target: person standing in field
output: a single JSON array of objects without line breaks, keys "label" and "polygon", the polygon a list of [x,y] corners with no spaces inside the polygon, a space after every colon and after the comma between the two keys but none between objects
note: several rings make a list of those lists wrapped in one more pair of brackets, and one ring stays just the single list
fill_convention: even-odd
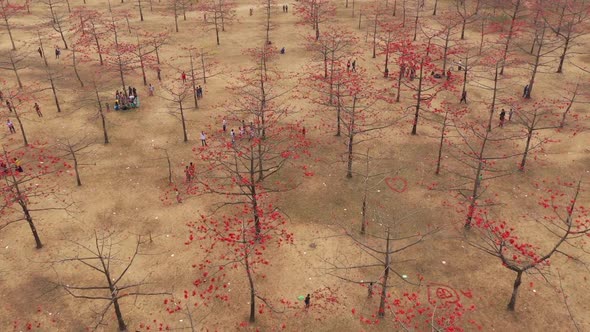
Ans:
[{"label": "person standing in field", "polygon": [[185,72],[183,71],[181,75],[181,78],[184,84],[186,82],[187,76]]},{"label": "person standing in field", "polygon": [[503,108],[499,116],[500,124],[499,122],[499,127],[503,127],[505,119],[505,117],[506,113],[504,109]]},{"label": "person standing in field", "polygon": [[7,126],[9,130],[10,133],[12,134],[16,133],[16,132],[13,122],[9,119],[7,119]]},{"label": "person standing in field", "polygon": [[306,310],[307,309],[310,307],[310,301],[311,299],[310,294],[307,294],[307,295],[304,300]]},{"label": "person standing in field", "polygon": [[149,87],[149,96],[154,96],[154,92],[155,88],[154,87],[150,82]]},{"label": "person standing in field", "polygon": [[41,112],[40,107],[37,102],[36,104],[35,102],[34,107],[34,108],[38,116],[39,117],[43,117],[42,113]]},{"label": "person standing in field", "polygon": [[222,129],[224,133],[226,132],[227,124],[227,123],[226,119],[223,119],[222,124]]},{"label": "person standing in field", "polygon": [[205,133],[202,131],[200,135],[201,142],[203,147],[206,146],[207,146],[206,138],[207,138]]}]

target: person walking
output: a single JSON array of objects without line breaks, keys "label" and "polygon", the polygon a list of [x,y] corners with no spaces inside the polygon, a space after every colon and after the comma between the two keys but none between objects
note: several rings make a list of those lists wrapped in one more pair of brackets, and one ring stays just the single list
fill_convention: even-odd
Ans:
[{"label": "person walking", "polygon": [[40,105],[39,107],[38,103],[35,102],[34,107],[35,110],[38,116],[39,117],[43,117],[42,112],[41,114]]},{"label": "person walking", "polygon": [[154,87],[150,82],[149,87],[149,96],[154,96],[154,92],[155,88]]},{"label": "person walking", "polygon": [[61,52],[60,48],[57,46],[56,45],[55,52],[56,59],[59,59]]},{"label": "person walking", "polygon": [[529,86],[528,84],[526,85],[525,86],[523,90],[523,94],[522,97],[527,97],[528,95],[529,90]]},{"label": "person walking", "polygon": [[462,71],[463,67],[463,65],[462,60],[459,60],[458,64],[457,68],[458,66],[458,71]]},{"label": "person walking", "polygon": [[187,79],[186,73],[183,71],[181,75],[181,78],[184,84],[186,81],[186,77]]},{"label": "person walking", "polygon": [[185,166],[185,170],[184,171],[187,183],[188,182],[190,182],[191,178],[190,173],[189,166]]},{"label": "person walking", "polygon": [[510,122],[512,119],[514,111],[513,112],[513,107],[511,107],[509,111],[509,117],[508,121]]},{"label": "person walking", "polygon": [[10,113],[11,112],[12,114],[12,106],[9,100],[6,100],[6,105]]},{"label": "person walking", "polygon": [[198,92],[199,98],[202,98],[203,96],[203,90],[201,86],[202,85],[198,85]]},{"label": "person walking", "polygon": [[227,124],[227,123],[226,119],[223,119],[222,124],[222,129],[224,133],[226,132]]},{"label": "person walking", "polygon": [[285,5],[285,10],[287,14],[288,12],[288,5]]},{"label": "person walking", "polygon": [[346,68],[347,66],[347,72],[351,71],[350,70],[351,64],[350,58],[347,62]]},{"label": "person walking", "polygon": [[446,79],[448,80],[450,79],[452,74],[451,75],[451,71],[452,70],[448,69],[446,75]]},{"label": "person walking", "polygon": [[355,72],[356,72],[356,60],[353,60],[352,63],[352,71]]},{"label": "person walking", "polygon": [[311,299],[310,294],[307,294],[307,295],[304,300],[306,310],[307,309],[310,307],[310,301]]},{"label": "person walking", "polygon": [[235,132],[233,128],[232,128],[230,132],[231,140],[232,144],[235,143]]},{"label": "person walking", "polygon": [[466,105],[467,103],[467,92],[465,89],[462,93],[460,101],[460,104],[464,102]]},{"label": "person walking", "polygon": [[207,146],[206,138],[207,138],[205,133],[202,131],[200,135],[201,142],[203,147],[206,146]]},{"label": "person walking", "polygon": [[192,163],[194,162],[190,162],[189,169],[189,173],[191,177],[192,180],[195,176],[196,172],[196,168],[194,164]]},{"label": "person walking", "polygon": [[7,119],[7,123],[6,123],[10,133],[12,134],[16,133],[16,132],[13,122],[9,119]]},{"label": "person walking", "polygon": [[502,109],[500,114],[499,117],[500,122],[499,127],[503,127],[505,119],[506,113],[504,109]]},{"label": "person walking", "polygon": [[158,66],[156,70],[157,72],[157,77],[158,81],[161,81],[161,70]]}]

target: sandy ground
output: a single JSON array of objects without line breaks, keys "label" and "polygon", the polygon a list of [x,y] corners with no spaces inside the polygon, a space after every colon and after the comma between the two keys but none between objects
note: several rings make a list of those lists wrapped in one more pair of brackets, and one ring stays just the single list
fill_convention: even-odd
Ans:
[{"label": "sandy ground", "polygon": [[[153,241],[145,246],[146,255],[139,257],[127,277],[133,282],[148,276],[150,289],[171,291],[178,295],[190,288],[196,272],[191,266],[202,257],[196,246],[184,246],[188,233],[185,223],[208,211],[209,198],[194,198],[182,204],[163,205],[159,198],[166,185],[167,168],[162,151],[153,147],[169,149],[176,181],[182,181],[184,164],[195,159],[191,149],[198,144],[198,132],[219,127],[218,119],[225,114],[221,104],[227,99],[226,82],[247,60],[241,50],[262,44],[262,10],[240,0],[236,21],[221,34],[221,46],[216,46],[214,36],[197,25],[201,14],[191,12],[186,22],[180,17],[180,33],[171,32],[171,41],[162,48],[160,57],[187,66],[176,58],[182,45],[209,49],[225,72],[208,80],[199,110],[187,109],[189,143],[183,143],[179,121],[166,112],[170,105],[159,96],[164,92],[151,69],[147,79],[156,86],[156,97],[148,97],[139,73],[128,75],[128,81],[142,93],[141,108],[130,112],[107,113],[111,145],[100,144],[101,130],[92,102],[80,102],[79,88],[67,58],[49,61],[64,77],[57,82],[63,111],[57,114],[48,91],[38,94],[45,116],[42,120],[30,113],[22,117],[31,140],[53,140],[57,137],[90,137],[99,142],[82,157],[82,187],[76,187],[74,178],[67,175],[60,179],[60,189],[68,201],[75,203],[69,214],[57,211],[34,215],[45,247],[37,251],[25,223],[12,225],[0,232],[0,331],[23,330],[23,322],[41,322],[41,331],[85,331],[103,304],[74,298],[53,288],[58,275],[63,281],[91,282],[98,277],[87,270],[49,263],[74,253],[74,241],[92,244],[92,230],[112,229],[120,233],[119,256],[123,258],[132,251],[134,234],[151,235]],[[575,328],[563,302],[563,295],[538,276],[525,276],[516,313],[505,311],[514,276],[497,261],[468,246],[460,232],[461,217],[442,205],[449,195],[445,192],[425,189],[431,182],[449,183],[451,176],[434,177],[435,130],[424,124],[418,136],[409,136],[410,123],[402,123],[363,145],[380,158],[375,168],[396,172],[408,181],[408,190],[397,194],[381,184],[370,193],[370,204],[386,206],[387,214],[397,218],[416,212],[400,230],[415,232],[434,224],[443,230],[395,260],[396,270],[413,278],[420,273],[428,282],[471,291],[474,297],[462,299],[478,308],[467,316],[482,325],[484,331],[571,331]],[[345,142],[320,128],[327,116],[319,115],[315,107],[293,98],[290,102],[299,110],[296,117],[305,119],[310,138],[317,142],[312,154],[319,160],[311,166],[316,175],[305,181],[299,189],[281,196],[281,205],[290,217],[289,229],[295,234],[295,244],[267,254],[272,263],[264,272],[268,278],[258,280],[258,287],[271,297],[295,300],[297,296],[328,286],[336,292],[339,304],[324,310],[291,310],[284,314],[261,315],[253,328],[272,331],[285,322],[289,331],[321,331],[392,330],[394,325],[386,319],[377,327],[362,326],[350,308],[369,315],[377,310],[378,298],[366,299],[366,288],[346,283],[326,275],[324,259],[360,257],[359,249],[341,237],[337,225],[352,227],[360,222],[361,178],[346,179],[341,154],[345,152]],[[525,237],[535,233],[534,226],[518,217],[536,208],[535,200],[524,196],[534,191],[531,182],[559,175],[577,177],[590,170],[590,155],[587,148],[588,132],[572,137],[552,132],[545,134],[560,141],[550,145],[541,161],[531,162],[529,170],[492,182],[493,190],[504,204],[494,211],[503,218],[518,218]],[[248,317],[247,283],[241,274],[232,275],[231,301],[195,311],[199,329],[233,330]],[[270,37],[278,47],[286,47],[288,53],[277,60],[279,69],[292,73],[303,72],[310,56],[302,46],[302,36],[311,32],[308,26],[296,25],[295,15],[280,12],[280,3],[273,14],[276,27]],[[38,81],[43,67],[35,52],[38,25],[47,39],[46,45],[60,44],[56,34],[42,25],[45,8],[35,3],[30,14],[15,19],[14,37],[20,44],[30,43],[31,55],[20,75],[24,82]],[[563,288],[572,314],[580,329],[590,331],[587,270],[576,264],[556,259],[553,269],[561,271]],[[164,321],[178,327],[186,323],[186,316],[165,313],[162,296],[123,300],[122,309],[131,331],[144,322]],[[154,12],[143,2],[145,22],[139,22],[135,2],[113,3],[115,10],[131,9],[131,25],[152,31],[173,30],[173,20],[161,2],[154,2]],[[524,66],[509,70],[502,95],[519,91],[527,76]],[[364,41],[365,29],[357,30],[358,20],[339,2],[335,23],[348,27]],[[87,81],[98,71],[101,76],[112,75],[112,86],[101,86],[102,93],[109,94],[117,87],[117,77],[93,65],[81,64],[81,76]],[[554,91],[555,74],[540,74],[535,90],[538,96]],[[377,69],[383,58],[371,59],[369,43],[358,63],[378,77]],[[396,278],[391,291],[394,296],[410,290],[426,293],[425,287],[415,287]],[[488,91],[471,88],[469,98],[473,101],[489,98]],[[116,331],[114,315],[109,312],[101,331]],[[20,138],[1,132],[2,143],[17,147]],[[579,74],[569,65],[559,80],[573,80]],[[163,81],[177,80],[177,73],[163,65]],[[470,103],[472,113],[485,112],[484,104]],[[10,48],[8,36],[2,31],[2,51]],[[543,248],[549,238],[534,235],[535,242]],[[107,2],[86,5],[102,11]],[[4,80],[13,81],[12,72],[2,71]],[[468,38],[477,39],[477,31],[468,31]],[[249,7],[255,7],[255,16],[248,16]],[[358,278],[375,273],[366,269]],[[122,28],[122,38],[133,38]],[[445,95],[454,104],[457,97]],[[289,85],[301,84],[294,78]],[[409,105],[408,96],[401,104]],[[82,5],[76,0],[71,7]],[[467,330],[475,329],[466,322]],[[585,204],[590,200],[584,193]]]}]

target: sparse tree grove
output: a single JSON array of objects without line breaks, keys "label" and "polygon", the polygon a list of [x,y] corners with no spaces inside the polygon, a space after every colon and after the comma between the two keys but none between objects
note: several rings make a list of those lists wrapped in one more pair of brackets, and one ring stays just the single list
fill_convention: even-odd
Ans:
[{"label": "sparse tree grove", "polygon": [[519,331],[590,331],[587,317],[590,221],[589,197],[590,57],[590,0],[299,0],[291,3],[272,0],[138,0],[130,1],[0,0],[0,283],[0,331],[350,331]]}]

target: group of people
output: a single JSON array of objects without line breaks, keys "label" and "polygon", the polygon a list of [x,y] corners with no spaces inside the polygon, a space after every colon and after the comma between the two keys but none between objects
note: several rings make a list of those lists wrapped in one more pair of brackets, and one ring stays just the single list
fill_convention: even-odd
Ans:
[{"label": "group of people", "polygon": [[347,62],[347,72],[353,71],[351,72],[356,72],[356,60],[352,60],[352,63],[350,59]]},{"label": "group of people", "polygon": [[[236,136],[240,139],[245,137],[248,136],[250,140],[251,139],[255,137],[255,130],[253,122],[250,122],[249,126],[247,127],[244,120],[242,120],[242,124],[238,129],[238,130],[237,134],[233,127],[230,131],[230,135],[231,141],[234,144],[236,140]],[[223,118],[222,125],[222,129],[223,133],[227,133],[227,120]]]},{"label": "group of people", "polygon": [[[506,113],[505,109],[502,109],[499,115],[499,127],[503,127],[505,122],[506,117]],[[511,121],[513,116],[514,112],[513,108],[511,107],[508,114],[508,121]]]},{"label": "group of people", "polygon": [[129,86],[127,95],[126,96],[125,91],[121,92],[118,90],[116,91],[115,98],[114,110],[126,110],[132,108],[138,107],[138,96],[136,88]]},{"label": "group of people", "polygon": [[184,170],[187,183],[188,182],[190,182],[193,178],[194,180],[196,170],[195,166],[192,161],[191,163],[190,161],[190,165],[185,166],[185,170]]},{"label": "group of people", "polygon": [[0,160],[0,177],[2,177],[6,175],[10,169],[11,167],[15,171],[19,173],[25,172],[24,171],[22,167],[22,163],[21,160],[15,157],[12,161],[12,165],[8,166],[3,160]]},{"label": "group of people", "polygon": [[283,12],[288,13],[288,5],[283,5],[282,8]]}]

